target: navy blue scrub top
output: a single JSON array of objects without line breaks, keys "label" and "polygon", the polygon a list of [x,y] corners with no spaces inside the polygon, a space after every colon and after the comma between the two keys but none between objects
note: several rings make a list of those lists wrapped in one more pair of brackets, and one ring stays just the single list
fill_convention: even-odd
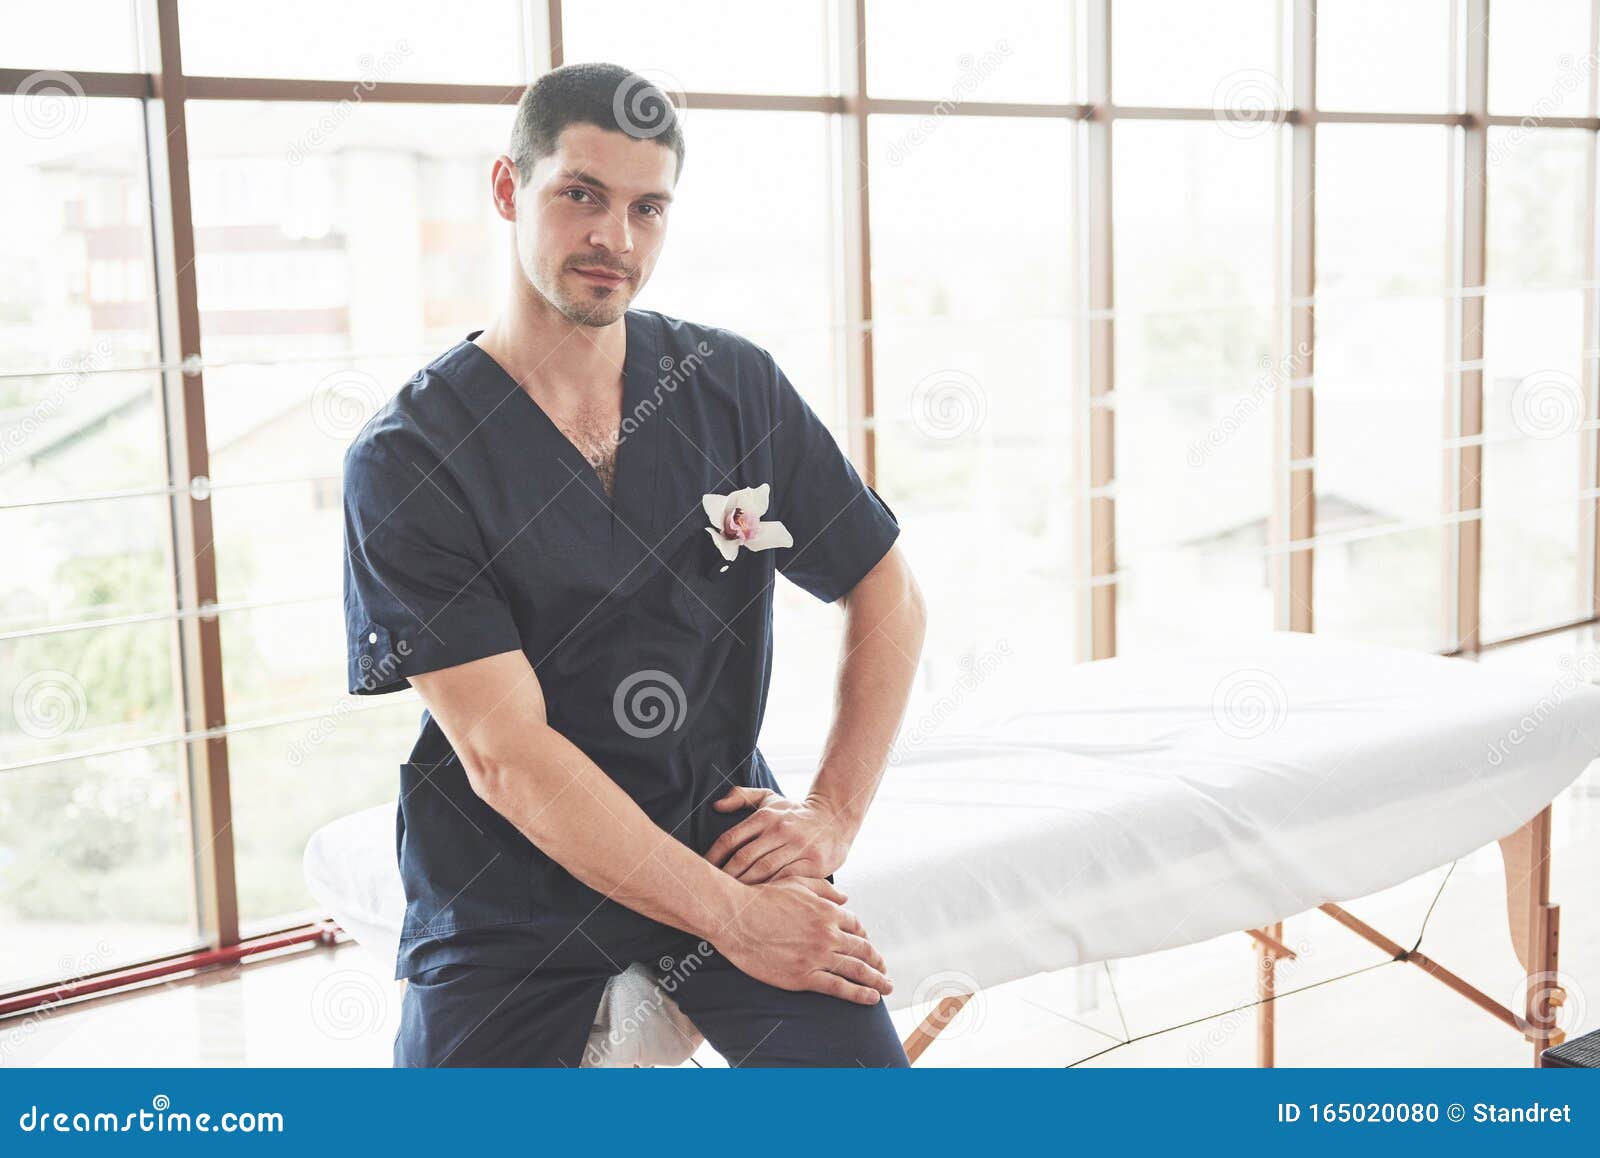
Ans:
[{"label": "navy blue scrub top", "polygon": [[[765,349],[732,332],[634,308],[626,312],[623,418],[612,499],[592,466],[518,383],[469,336],[415,374],[357,435],[344,457],[346,552],[344,591],[351,693],[382,694],[409,687],[408,677],[516,649],[523,650],[542,684],[549,723],[593,759],[655,822],[699,853],[744,813],[720,814],[710,807],[732,785],[778,787],[756,744],[771,678],[773,569],[826,603],[843,596],[885,555],[899,534],[898,523]],[[439,725],[425,711],[416,744],[400,770],[397,852],[407,900],[396,978],[451,962],[537,966],[647,959],[677,933],[584,886],[476,795]],[[701,497],[770,483],[767,519],[783,522],[795,545],[754,552],[742,547],[725,572]]]}]

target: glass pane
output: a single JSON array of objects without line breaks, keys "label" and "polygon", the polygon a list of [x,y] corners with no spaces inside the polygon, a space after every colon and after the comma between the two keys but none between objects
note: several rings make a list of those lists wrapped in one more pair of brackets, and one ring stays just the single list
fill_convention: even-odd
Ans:
[{"label": "glass pane", "polygon": [[319,357],[331,354],[397,355],[411,350],[431,357],[486,321],[510,270],[509,226],[495,214],[487,191],[492,160],[509,147],[512,108],[368,105],[340,114],[333,105],[191,101],[189,130],[202,331],[207,361]]},{"label": "glass pane", "polygon": [[1406,4],[1388,0],[1327,0],[1317,6],[1317,102],[1320,108],[1337,110],[1443,112],[1449,108],[1450,5],[1440,0],[1412,0]]},{"label": "glass pane", "polygon": [[0,68],[102,71],[136,71],[140,69],[140,40],[137,16],[138,0],[60,0],[47,6],[16,4],[6,5],[4,37],[0,37]]},{"label": "glass pane", "polygon": [[929,3],[912,0],[872,0],[867,6],[868,91],[875,97],[932,99],[950,102],[944,109],[954,111],[965,101],[1068,102],[1074,98],[1070,3],[1039,4],[1033,0],[995,0],[978,6],[962,0]]},{"label": "glass pane", "polygon": [[[10,714],[0,713],[0,766],[177,734],[183,723],[174,682],[176,632],[171,621],[158,621],[78,630],[0,640],[0,703],[12,705]],[[77,558],[56,569],[61,581],[90,589],[136,572],[141,590],[150,582],[149,573],[159,561],[151,559],[119,559],[111,566],[91,558]]]},{"label": "glass pane", "polygon": [[[334,5],[316,0],[280,0],[269,6],[212,3],[205,0],[179,0],[184,70],[192,75],[387,81],[478,83],[524,82],[522,0],[455,0],[448,8],[421,0],[342,0]],[[351,100],[360,101],[361,89],[353,86]]]},{"label": "glass pane", "polygon": [[[872,211],[875,403],[880,488],[902,523],[905,547],[933,611],[921,679],[902,734],[911,738],[937,727],[960,727],[945,714],[950,699],[1006,701],[1002,691],[1044,681],[1077,651],[1075,586],[1082,569],[1074,537],[1082,497],[1073,494],[1073,447],[1080,431],[1072,392],[1073,330],[1071,315],[1072,130],[1066,123],[987,118],[981,122],[946,118],[913,149],[893,153],[917,118],[878,117],[872,131]],[[1017,244],[1014,198],[997,190],[989,174],[1008,171],[1007,189],[1026,189],[1030,200],[1027,244]],[[1015,610],[1029,608],[1028,625],[1019,630]],[[996,211],[996,194],[1005,198],[1006,213]]]},{"label": "glass pane", "polygon": [[0,928],[0,990],[83,977],[124,964],[189,949],[197,939],[186,806],[182,786],[182,753],[174,746],[161,746],[34,769],[3,772],[5,788],[0,794]]},{"label": "glass pane", "polygon": [[1482,636],[1489,641],[1588,614],[1587,578],[1590,567],[1582,549],[1593,503],[1577,503],[1577,492],[1593,486],[1593,468],[1584,454],[1592,434],[1579,428],[1589,415],[1581,385],[1584,373],[1583,327],[1588,135],[1580,130],[1525,131],[1517,127],[1490,130],[1487,275],[1490,286],[1505,288],[1486,297],[1485,316]]},{"label": "glass pane", "polygon": [[50,501],[96,493],[166,485],[165,434],[159,375],[155,373],[95,372],[99,357],[93,352],[68,364],[80,367],[49,375],[0,378],[0,501],[10,504]]},{"label": "glass pane", "polygon": [[1589,113],[1589,86],[1596,62],[1591,50],[1591,5],[1588,0],[1541,0],[1536,4],[1490,0],[1489,112],[1496,114],[1546,116],[1579,116]]},{"label": "glass pane", "polygon": [[1275,142],[1271,132],[1243,138],[1206,123],[1127,122],[1118,126],[1114,156],[1115,206],[1117,548],[1119,569],[1131,573],[1118,587],[1118,653],[1271,626],[1271,595],[1265,558],[1270,511],[1274,396],[1285,382],[1274,337]]},{"label": "glass pane", "polygon": [[[494,214],[487,190],[492,159],[507,147],[512,110],[367,105],[351,113],[307,149],[323,106],[195,102],[189,104],[198,281],[213,480],[218,484],[338,474],[344,447],[370,414],[421,366],[489,320],[511,268],[510,227]],[[308,487],[296,502],[310,512],[338,499]],[[229,538],[230,528],[218,521],[219,541]],[[234,533],[255,533],[259,528],[246,524]]]},{"label": "glass pane", "polygon": [[564,58],[568,62],[607,60],[639,73],[671,95],[697,91],[818,94],[837,91],[837,78],[831,66],[834,36],[830,23],[831,6],[823,0],[794,0],[781,4],[754,4],[738,0],[675,0],[670,6],[649,0],[610,0],[606,3],[565,4],[562,9]]},{"label": "glass pane", "polygon": [[[33,95],[0,97],[0,286],[0,369],[84,372],[149,365],[156,357],[155,324],[148,183],[139,101],[49,96],[42,89]],[[81,390],[98,394],[100,381],[87,373]]]},{"label": "glass pane", "polygon": [[1486,258],[1487,282],[1493,288],[1576,287],[1584,280],[1586,220],[1585,170],[1590,139],[1584,130],[1525,130],[1519,127],[1489,129]]},{"label": "glass pane", "polygon": [[656,269],[636,302],[640,307],[731,329],[766,346],[826,421],[833,416],[831,385],[835,376],[833,207],[838,173],[830,146],[831,119],[819,114],[698,111],[686,118],[687,159],[671,210],[666,243]]},{"label": "glass pane", "polygon": [[[1318,544],[1313,569],[1316,634],[1424,651],[1444,650],[1450,643],[1445,636],[1446,574],[1444,563],[1449,528],[1436,526]],[[1338,528],[1336,519],[1324,520],[1319,504],[1319,527]]]},{"label": "glass pane", "polygon": [[302,860],[308,838],[323,824],[358,810],[398,798],[400,766],[416,740],[422,708],[414,697],[384,697],[384,704],[369,710],[354,710],[350,696],[327,702],[327,714],[317,719],[235,733],[229,740],[235,848],[241,927],[245,934],[278,928],[320,913],[306,888]]},{"label": "glass pane", "polygon": [[[335,584],[332,598],[229,612],[221,617],[227,703],[230,722],[245,723],[311,711],[330,711],[347,699],[345,637],[342,604]],[[396,768],[409,746],[395,758]],[[335,554],[330,561],[337,567],[341,557]]]},{"label": "glass pane", "polygon": [[[215,510],[249,510],[255,518],[271,515],[262,502],[269,497],[285,501],[281,515],[302,514],[315,521],[324,510],[339,508],[338,488],[344,450],[368,418],[419,368],[457,339],[441,334],[433,354],[421,349],[397,356],[350,359],[334,356],[318,360],[240,361],[208,366],[205,379],[207,420]],[[235,485],[300,479],[302,487],[268,488],[268,495],[239,494]],[[239,531],[259,541],[272,538],[270,529],[252,521],[241,525]],[[233,599],[240,588],[223,579],[223,587]],[[219,541],[226,538],[220,512],[217,516]],[[463,324],[459,338],[471,330]]]},{"label": "glass pane", "polygon": [[1593,432],[1579,430],[1586,411],[1581,385],[1584,294],[1576,289],[1556,292],[1490,294],[1485,304],[1485,326],[1482,635],[1485,641],[1530,631],[1589,614],[1585,578],[1589,570],[1581,550],[1594,502],[1578,502],[1578,492],[1593,488],[1593,468],[1583,451]]},{"label": "glass pane", "polygon": [[343,555],[342,468],[336,460],[329,474],[313,475],[280,483],[238,486],[212,492],[219,597],[224,604],[265,600],[337,599],[341,593]]},{"label": "glass pane", "polygon": [[[1445,512],[1446,328],[1450,298],[1441,293],[1448,276],[1447,215],[1443,212],[1448,166],[1447,129],[1420,126],[1323,125],[1318,132],[1317,183],[1316,534],[1337,540],[1317,545],[1313,596],[1317,632],[1403,646],[1435,648],[1444,642],[1443,556],[1418,560],[1416,553],[1447,540],[1437,528],[1372,537],[1373,528],[1433,522]],[[1402,573],[1391,570],[1399,556],[1414,565]],[[1357,572],[1362,565],[1380,569],[1374,576]]]},{"label": "glass pane", "polygon": [[1282,0],[1112,0],[1113,97],[1116,104],[1254,110],[1283,107],[1289,103],[1287,75],[1279,66],[1279,20],[1287,20],[1289,5]]},{"label": "glass pane", "polygon": [[0,542],[25,545],[0,572],[0,633],[97,619],[170,611],[175,600],[168,546],[170,539],[170,505],[166,496],[0,509]]},{"label": "glass pane", "polygon": [[[875,318],[966,318],[1011,319],[1065,315],[1071,297],[1070,228],[1072,217],[1068,168],[1073,130],[1071,123],[1008,118],[944,119],[933,132],[911,143],[921,121],[916,117],[876,116],[871,131],[873,298]],[[1029,199],[1026,244],[1019,244],[1016,221],[1018,188],[1026,188]],[[1013,176],[998,187],[990,175],[1004,171]]]},{"label": "glass pane", "polygon": [[[907,719],[913,722],[933,712],[940,726],[955,726],[933,708],[970,674],[984,673],[983,701],[1019,702],[1003,690],[1036,688],[1076,654],[1077,602],[1084,568],[1074,540],[1083,497],[1074,491],[1078,429],[1071,391],[1072,331],[1065,319],[972,323],[944,319],[935,324],[885,321],[874,326],[875,384],[880,488],[904,528],[902,541],[932,611],[922,671]],[[1026,625],[1018,623],[1018,609],[1027,609]]]}]

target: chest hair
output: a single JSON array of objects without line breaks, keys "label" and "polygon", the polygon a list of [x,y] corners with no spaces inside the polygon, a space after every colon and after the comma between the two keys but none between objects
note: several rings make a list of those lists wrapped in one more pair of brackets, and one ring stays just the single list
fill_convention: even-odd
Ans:
[{"label": "chest hair", "polygon": [[603,417],[597,413],[587,413],[558,420],[558,427],[594,468],[609,499],[614,496],[618,422]]}]

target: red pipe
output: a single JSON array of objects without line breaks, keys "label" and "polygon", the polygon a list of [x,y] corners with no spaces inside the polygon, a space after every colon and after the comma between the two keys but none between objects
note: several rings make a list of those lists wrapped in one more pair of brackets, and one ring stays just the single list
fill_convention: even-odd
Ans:
[{"label": "red pipe", "polygon": [[242,941],[236,945],[197,951],[155,963],[130,966],[81,980],[22,992],[0,999],[0,1018],[13,1013],[49,1006],[175,974],[206,969],[239,961],[245,957],[315,940],[331,944],[340,927],[333,921],[322,921],[313,925]]}]

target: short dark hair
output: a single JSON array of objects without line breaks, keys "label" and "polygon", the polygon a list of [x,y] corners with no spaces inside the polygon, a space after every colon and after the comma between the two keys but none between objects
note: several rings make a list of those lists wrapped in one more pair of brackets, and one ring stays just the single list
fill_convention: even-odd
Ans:
[{"label": "short dark hair", "polygon": [[518,168],[521,179],[526,183],[537,160],[555,152],[561,131],[573,123],[586,123],[641,139],[651,139],[673,150],[676,158],[675,182],[683,169],[685,149],[680,121],[672,101],[660,88],[642,76],[614,63],[586,62],[560,66],[544,74],[526,89],[518,104],[511,136],[510,156]]}]

